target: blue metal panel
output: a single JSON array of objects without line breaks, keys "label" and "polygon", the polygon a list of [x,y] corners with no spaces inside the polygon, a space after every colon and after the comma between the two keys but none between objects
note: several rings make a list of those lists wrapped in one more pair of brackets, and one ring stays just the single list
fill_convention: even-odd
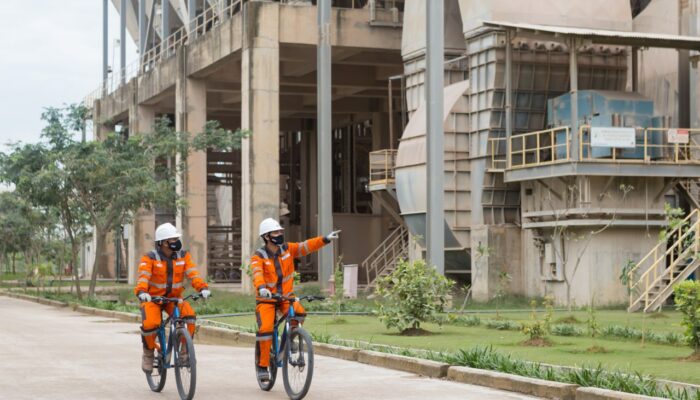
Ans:
[{"label": "blue metal panel", "polygon": [[[578,92],[578,119],[581,123],[596,127],[606,127],[613,126],[613,119],[616,115],[619,119],[619,126],[639,128],[651,127],[654,109],[652,101],[636,93],[619,92],[615,91],[583,90]],[[571,94],[567,93],[549,100],[547,113],[549,126],[572,125],[571,114]],[[643,147],[644,143],[643,130],[638,130],[636,141],[638,146],[634,149],[623,149],[617,154],[617,158],[634,159],[642,159],[644,155]],[[583,158],[612,158],[612,149],[605,147],[592,147],[590,157],[586,146],[583,150]],[[655,135],[649,138],[648,144],[661,144],[662,135]],[[562,159],[565,155],[565,147],[559,147],[556,155]],[[562,132],[557,135],[556,139],[558,143],[563,143],[566,135]],[[660,149],[653,149],[650,156],[659,158],[660,154]],[[588,134],[584,134],[583,142],[589,142]]]}]

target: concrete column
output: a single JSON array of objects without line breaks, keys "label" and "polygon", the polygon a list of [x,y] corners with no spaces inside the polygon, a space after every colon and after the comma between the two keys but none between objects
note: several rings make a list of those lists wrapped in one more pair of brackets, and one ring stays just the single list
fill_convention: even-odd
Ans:
[{"label": "concrete column", "polygon": [[[317,232],[318,198],[317,194],[317,136],[312,121],[305,121],[304,128],[302,135],[301,158],[300,157],[302,182],[301,191],[301,203],[302,225],[301,235],[305,238],[315,236]],[[317,266],[317,254],[312,254],[310,260],[313,265]]]},{"label": "concrete column", "polygon": [[[187,157],[185,169],[177,176],[177,190],[179,195],[186,200],[187,206],[179,210],[176,217],[176,224],[183,234],[183,245],[189,250],[202,278],[207,276],[207,187],[206,175],[207,165],[207,156],[205,151],[191,152]],[[186,72],[186,55],[183,49],[179,49],[177,54],[178,62],[178,70],[176,80],[176,131],[187,131],[192,136],[201,133],[206,123],[206,81],[188,78]],[[176,163],[180,164],[179,156]]]},{"label": "concrete column", "polygon": [[[140,257],[146,253],[154,247],[155,213],[151,210],[141,209],[135,216],[134,221],[128,227],[128,258],[126,261],[128,268],[128,284],[135,284]],[[135,100],[129,105],[129,134],[132,135],[151,132],[155,123],[156,115],[153,107],[137,104],[136,99],[136,95],[130,97]]]},{"label": "concrete column", "polygon": [[[275,3],[250,2],[244,5],[243,14],[242,91],[242,128],[252,131],[251,136],[243,141],[242,148],[242,264],[247,265],[253,251],[261,244],[258,234],[259,223],[266,217],[279,218],[279,116],[279,5]],[[250,291],[252,284],[248,276],[243,274],[243,291]]]}]

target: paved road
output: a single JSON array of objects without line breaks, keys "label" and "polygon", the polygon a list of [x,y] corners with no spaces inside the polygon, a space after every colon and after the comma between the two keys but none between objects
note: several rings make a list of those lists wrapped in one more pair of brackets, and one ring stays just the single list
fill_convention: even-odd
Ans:
[{"label": "paved road", "polygon": [[[140,399],[178,399],[174,376],[170,375],[164,390],[161,394],[150,392],[140,368],[141,345],[137,325],[0,296],[1,323],[0,334],[0,399]],[[331,399],[335,400],[356,399],[476,399],[511,400],[532,398],[511,393],[441,380],[423,378],[412,374],[326,357],[317,356],[313,383],[307,399]],[[197,347],[198,377],[196,399],[287,399],[281,380],[270,393],[260,391],[254,378],[252,348],[207,345],[199,343]]]}]

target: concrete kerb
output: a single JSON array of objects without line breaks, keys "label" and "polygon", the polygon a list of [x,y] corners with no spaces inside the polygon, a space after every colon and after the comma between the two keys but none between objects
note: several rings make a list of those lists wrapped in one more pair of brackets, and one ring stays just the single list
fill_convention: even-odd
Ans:
[{"label": "concrete kerb", "polygon": [[358,361],[362,363],[409,372],[433,378],[441,378],[445,377],[450,366],[449,364],[405,356],[391,354],[365,350],[361,350],[358,354]]},{"label": "concrete kerb", "polygon": [[320,355],[343,359],[350,361],[358,361],[360,349],[330,344],[322,343],[314,343],[314,352]]},{"label": "concrete kerb", "polygon": [[[381,367],[409,372],[433,378],[445,378],[457,382],[471,384],[546,398],[568,400],[611,400],[615,399],[628,400],[638,399],[642,400],[659,398],[595,388],[582,388],[577,385],[543,380],[498,372],[458,366],[422,359],[323,343],[314,343],[316,354],[354,361]],[[256,344],[256,334],[212,326],[200,325],[197,330],[201,338],[233,344]],[[130,322],[141,322],[138,314],[107,310],[77,305],[72,309],[79,312],[107,317]],[[68,303],[22,294],[0,291],[1,295],[58,307],[68,307]]]},{"label": "concrete kerb", "polygon": [[447,373],[447,378],[454,381],[521,393],[551,399],[573,400],[577,398],[576,391],[579,387],[578,385],[550,381],[532,378],[492,371],[456,366],[451,366]]},{"label": "concrete kerb", "polygon": [[652,397],[634,394],[624,393],[605,389],[593,388],[586,387],[588,388],[579,388],[576,392],[576,400],[644,400],[663,399],[658,397]]}]

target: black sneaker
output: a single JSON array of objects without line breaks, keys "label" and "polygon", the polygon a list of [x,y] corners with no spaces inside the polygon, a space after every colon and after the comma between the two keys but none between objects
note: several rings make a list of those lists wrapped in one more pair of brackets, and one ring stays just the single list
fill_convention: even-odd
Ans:
[{"label": "black sneaker", "polygon": [[257,369],[257,376],[258,380],[263,381],[269,381],[270,379],[270,375],[267,368],[265,367],[258,366]]}]

